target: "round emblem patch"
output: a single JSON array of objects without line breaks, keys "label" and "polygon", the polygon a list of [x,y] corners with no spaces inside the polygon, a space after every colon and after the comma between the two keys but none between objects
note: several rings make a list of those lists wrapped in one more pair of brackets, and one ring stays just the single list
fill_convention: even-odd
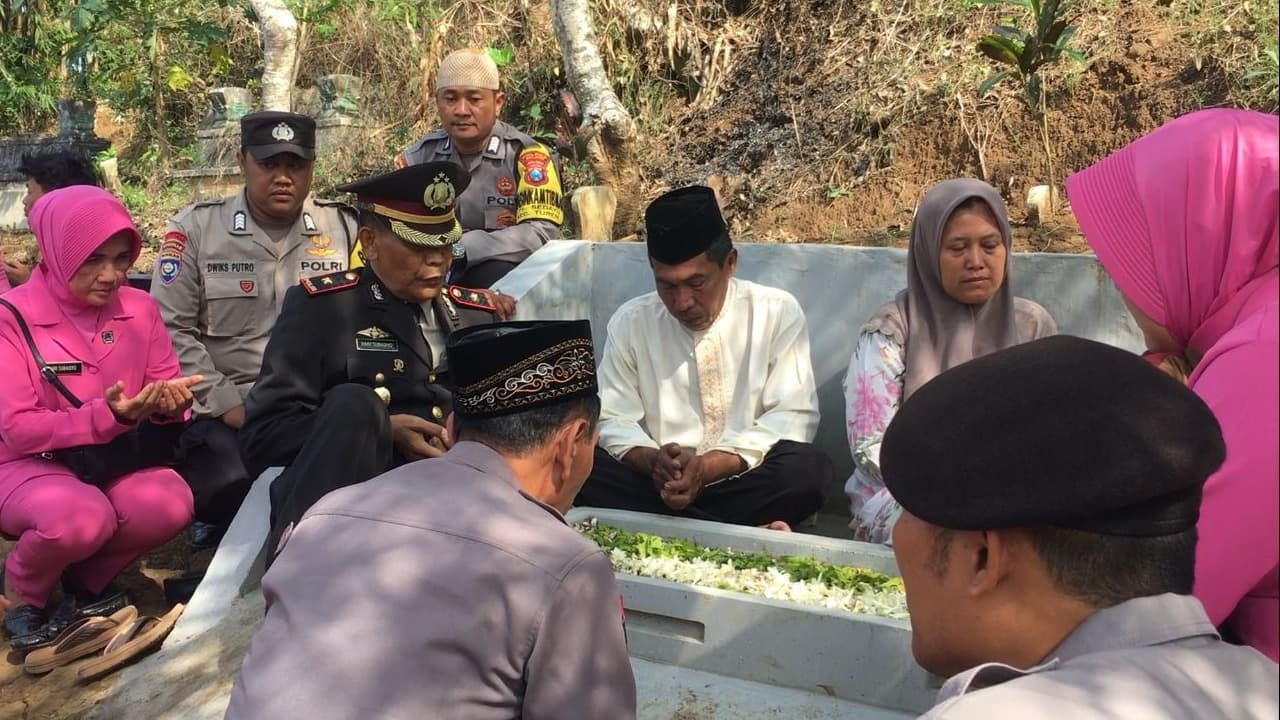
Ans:
[{"label": "round emblem patch", "polygon": [[279,122],[273,129],[271,134],[274,139],[280,142],[290,142],[295,138],[295,133],[291,126],[283,122]]},{"label": "round emblem patch", "polygon": [[516,186],[513,180],[507,176],[503,176],[496,182],[496,188],[499,195],[504,196],[510,196],[514,194],[516,190]]},{"label": "round emblem patch", "polygon": [[539,150],[526,150],[519,157],[518,164],[523,170],[523,180],[530,185],[539,186],[544,184],[548,181],[547,167],[550,162],[550,156]]}]

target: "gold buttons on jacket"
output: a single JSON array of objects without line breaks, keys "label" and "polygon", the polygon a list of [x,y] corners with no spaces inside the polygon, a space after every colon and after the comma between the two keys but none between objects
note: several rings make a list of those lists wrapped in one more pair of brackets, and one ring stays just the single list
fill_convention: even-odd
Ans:
[{"label": "gold buttons on jacket", "polygon": [[438,406],[434,406],[431,411],[432,417],[438,420],[443,418],[443,413],[442,409]]},{"label": "gold buttons on jacket", "polygon": [[379,386],[374,389],[375,394],[383,401],[385,405],[389,405],[391,398],[391,393],[387,388]]},{"label": "gold buttons on jacket", "polygon": [[383,373],[379,372],[374,377],[374,383],[381,384],[385,383],[386,378]]},{"label": "gold buttons on jacket", "polygon": [[434,384],[437,380],[436,374],[432,373],[427,376],[427,383]]}]

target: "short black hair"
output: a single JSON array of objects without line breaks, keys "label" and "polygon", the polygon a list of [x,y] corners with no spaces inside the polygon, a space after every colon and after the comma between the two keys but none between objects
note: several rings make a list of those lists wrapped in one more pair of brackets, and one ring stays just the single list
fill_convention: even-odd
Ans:
[{"label": "short black hair", "polygon": [[46,153],[29,153],[23,155],[17,168],[18,172],[34,181],[46,192],[76,185],[87,185],[100,186],[92,164],[84,154],[74,151],[66,150]]},{"label": "short black hair", "polygon": [[588,420],[588,432],[594,432],[600,413],[600,401],[598,395],[585,393],[554,404],[525,411],[490,417],[467,417],[456,413],[454,417],[455,433],[458,440],[476,440],[500,452],[518,456],[528,453],[548,443],[556,431],[567,423],[580,419]]},{"label": "short black hair", "polygon": [[1053,527],[1028,529],[1031,544],[1061,591],[1096,608],[1106,608],[1134,598],[1169,593],[1189,595],[1193,585],[1197,532],[1195,527],[1170,535],[1143,537],[1104,535],[1081,530]]},{"label": "short black hair", "polygon": [[734,246],[727,233],[720,236],[721,237],[712,242],[705,252],[707,258],[713,262],[719,267],[723,268],[728,257]]},{"label": "short black hair", "polygon": [[[1026,529],[1030,544],[1060,591],[1099,610],[1136,598],[1167,593],[1190,595],[1194,576],[1195,552],[1198,535],[1195,527],[1170,535],[1146,537],[1115,536],[1059,527],[1037,527]],[[948,552],[956,531],[935,527],[934,540],[927,566],[937,577],[946,573]]]},{"label": "short black hair", "polygon": [[386,217],[374,212],[365,205],[357,205],[359,226],[367,226],[373,229],[391,230],[389,221]]}]

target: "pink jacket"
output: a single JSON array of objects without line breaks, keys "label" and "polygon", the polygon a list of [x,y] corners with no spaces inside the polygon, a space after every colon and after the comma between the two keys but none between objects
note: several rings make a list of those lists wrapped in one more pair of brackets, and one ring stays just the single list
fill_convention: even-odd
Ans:
[{"label": "pink jacket", "polygon": [[59,378],[84,404],[76,410],[40,374],[14,318],[7,308],[0,306],[0,504],[23,481],[56,468],[51,462],[30,456],[54,449],[107,442],[129,428],[117,422],[104,397],[107,387],[123,379],[125,396],[134,395],[149,381],[179,377],[179,365],[168,334],[152,299],[144,292],[123,286],[104,309],[92,336],[87,337],[67,321],[36,272],[31,281],[3,295],[23,314],[46,364],[64,364]]},{"label": "pink jacket", "polygon": [[1211,620],[1274,660],[1280,658],[1280,405],[1280,120],[1276,115],[1216,108],[1176,119],[1066,181],[1067,193],[1083,233],[1122,294],[1155,322],[1166,329],[1177,346],[1202,355],[1187,384],[1215,411],[1227,447],[1224,465],[1206,482],[1199,523],[1194,595],[1201,600]]}]

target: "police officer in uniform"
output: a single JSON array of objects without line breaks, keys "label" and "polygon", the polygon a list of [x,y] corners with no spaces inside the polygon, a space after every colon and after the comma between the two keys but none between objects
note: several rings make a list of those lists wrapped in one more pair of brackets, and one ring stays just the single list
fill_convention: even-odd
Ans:
[{"label": "police officer in uniform", "polygon": [[459,219],[465,234],[456,246],[452,281],[467,287],[489,287],[545,243],[559,237],[563,220],[561,175],[552,149],[498,119],[504,100],[495,63],[485,52],[466,48],[447,55],[438,69],[434,96],[443,125],[397,156],[398,167],[433,161],[452,161],[466,168],[471,183],[459,200]]},{"label": "police officer in uniform", "polygon": [[497,299],[493,292],[446,285],[454,245],[463,234],[454,215],[456,199],[469,180],[459,165],[434,161],[343,185],[337,189],[356,194],[360,217],[358,236],[367,266],[361,269],[306,278],[288,292],[265,354],[261,373],[246,402],[247,419],[239,438],[246,465],[254,475],[271,466],[288,466],[271,488],[274,538],[328,491],[364,481],[402,462],[442,455],[450,443],[443,426],[451,407],[445,342],[452,330],[495,321],[513,306],[510,298]]},{"label": "police officer in uniform", "polygon": [[1058,335],[994,353],[944,372],[917,390],[901,408],[884,435],[880,458],[885,485],[905,510],[893,529],[893,548],[905,588],[915,660],[930,672],[949,677],[927,717],[954,720],[1082,718],[1165,718],[1171,720],[1262,720],[1280,713],[1280,676],[1276,665],[1256,650],[1224,643],[1191,589],[1195,572],[1196,527],[1205,480],[1221,466],[1226,450],[1212,410],[1186,387],[1130,352],[1084,339]]},{"label": "police officer in uniform", "polygon": [[355,211],[339,202],[313,199],[310,194],[315,155],[315,121],[301,114],[259,111],[240,119],[241,149],[235,154],[245,181],[243,190],[231,197],[189,205],[168,221],[150,285],[185,375],[203,375],[205,379],[195,390],[194,420],[182,438],[187,457],[179,471],[193,489],[197,522],[191,535],[197,549],[215,544],[226,524],[233,518],[253,481],[241,462],[236,435],[245,421],[244,400],[262,364],[262,355],[287,291],[303,277],[345,270],[358,259]]}]

